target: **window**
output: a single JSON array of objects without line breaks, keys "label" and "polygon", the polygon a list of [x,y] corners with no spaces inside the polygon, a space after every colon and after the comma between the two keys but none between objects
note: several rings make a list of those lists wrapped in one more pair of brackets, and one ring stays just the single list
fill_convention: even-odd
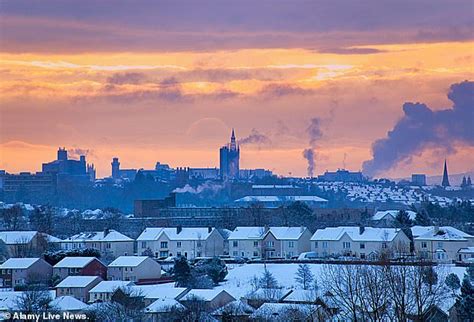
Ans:
[{"label": "window", "polygon": [[289,241],[288,247],[290,248],[294,248],[294,242],[293,241]]},{"label": "window", "polygon": [[106,248],[109,249],[111,248],[111,243],[106,243]]},{"label": "window", "polygon": [[315,241],[314,244],[315,248],[318,248],[318,241]]},{"label": "window", "polygon": [[254,251],[253,254],[254,257],[258,257],[259,256],[257,251]]},{"label": "window", "polygon": [[365,259],[366,258],[366,254],[364,253],[360,253],[360,257],[361,259]]},{"label": "window", "polygon": [[168,251],[160,251],[159,255],[161,256],[159,257],[168,257]]},{"label": "window", "polygon": [[294,253],[290,251],[288,254],[290,258],[293,257]]},{"label": "window", "polygon": [[421,248],[422,247],[423,248],[427,248],[427,243],[426,242],[422,242]]},{"label": "window", "polygon": [[267,241],[267,247],[274,247],[274,241]]},{"label": "window", "polygon": [[182,246],[181,242],[179,240],[176,244],[177,249],[178,248],[181,248]]},{"label": "window", "polygon": [[437,245],[438,248],[443,248],[443,242],[439,242],[437,243],[438,247]]},{"label": "window", "polygon": [[323,248],[328,248],[328,242],[326,241],[325,240],[322,244]]},{"label": "window", "polygon": [[233,241],[233,247],[238,247],[238,241]]},{"label": "window", "polygon": [[346,249],[350,249],[350,242],[343,242],[343,248]]},{"label": "window", "polygon": [[146,247],[146,242],[142,242],[142,248],[146,248],[147,246]]},{"label": "window", "polygon": [[177,251],[177,256],[181,256],[181,252],[179,251]]},{"label": "window", "polygon": [[365,249],[365,243],[360,243],[360,249]]},{"label": "window", "polygon": [[233,256],[238,256],[238,251],[233,251]]},{"label": "window", "polygon": [[258,241],[254,241],[253,243],[254,247],[258,247]]},{"label": "window", "polygon": [[245,256],[245,252],[242,251],[241,254],[242,258],[243,257]]},{"label": "window", "polygon": [[201,247],[202,245],[201,246],[201,241],[197,241],[197,247]]},{"label": "window", "polygon": [[160,243],[160,248],[168,248],[168,242],[166,241],[164,241]]},{"label": "window", "polygon": [[388,247],[386,242],[383,242],[382,244],[382,248],[385,249]]}]

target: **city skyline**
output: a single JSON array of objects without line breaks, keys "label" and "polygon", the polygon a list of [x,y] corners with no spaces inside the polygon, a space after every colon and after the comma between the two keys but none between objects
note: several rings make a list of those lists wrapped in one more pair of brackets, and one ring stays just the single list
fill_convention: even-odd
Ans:
[{"label": "city skyline", "polygon": [[[191,2],[133,3],[120,1],[114,6],[85,1],[69,6],[56,2],[4,1],[2,5],[0,72],[1,125],[0,134],[0,168],[13,173],[21,171],[40,171],[41,162],[53,159],[58,146],[65,146],[76,159],[83,152],[96,167],[98,176],[109,176],[112,157],[119,157],[125,168],[153,168],[157,161],[174,166],[219,167],[219,147],[227,142],[231,129],[235,128],[241,147],[240,168],[267,168],[280,175],[306,176],[308,166],[302,152],[308,148],[315,152],[315,175],[339,168],[361,170],[365,161],[373,159],[371,146],[395,128],[404,117],[405,102],[422,103],[434,112],[453,109],[455,104],[448,97],[452,85],[473,79],[473,59],[472,8],[468,0],[443,3],[397,1],[388,6],[372,0],[362,4],[339,2],[299,2],[297,6],[282,1],[277,5],[264,1],[257,4],[240,0],[227,7],[211,1],[198,5]],[[472,136],[448,132],[430,138],[394,157],[397,162],[381,163],[374,170],[374,177],[407,177],[412,173],[441,174],[443,160],[447,157],[450,174],[473,171],[474,144]],[[435,132],[440,124],[435,122],[421,129]]]}]

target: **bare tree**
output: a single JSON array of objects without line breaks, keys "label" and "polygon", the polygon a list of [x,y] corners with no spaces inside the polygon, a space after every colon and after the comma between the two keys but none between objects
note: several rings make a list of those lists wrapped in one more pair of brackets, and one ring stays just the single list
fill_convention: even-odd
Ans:
[{"label": "bare tree", "polygon": [[47,289],[40,287],[31,287],[27,290],[23,292],[21,296],[16,299],[16,305],[18,310],[24,313],[28,313],[49,312],[55,311],[55,308],[51,304],[53,299],[50,293]]},{"label": "bare tree", "polygon": [[388,299],[388,291],[383,273],[382,266],[369,265],[367,266],[360,266],[358,270],[358,275],[360,286],[358,289],[359,293],[360,306],[360,310],[366,320],[375,321],[380,321],[385,319],[389,302]]}]

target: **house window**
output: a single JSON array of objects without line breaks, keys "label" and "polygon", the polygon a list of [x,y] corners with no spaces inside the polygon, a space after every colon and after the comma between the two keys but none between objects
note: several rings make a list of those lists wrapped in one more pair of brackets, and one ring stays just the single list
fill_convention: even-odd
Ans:
[{"label": "house window", "polygon": [[426,242],[422,242],[421,245],[422,248],[427,248],[427,243]]},{"label": "house window", "polygon": [[181,256],[181,252],[179,251],[177,251],[177,256]]},{"label": "house window", "polygon": [[160,248],[168,248],[168,242],[166,241],[164,241],[160,243]]},{"label": "house window", "polygon": [[147,246],[146,247],[146,242],[142,242],[142,248],[146,248]]},{"label": "house window", "polygon": [[290,251],[289,253],[288,253],[290,258],[294,256],[293,255],[294,253]]},{"label": "house window", "polygon": [[168,251],[160,251],[160,257],[168,257]]},{"label": "house window", "polygon": [[274,241],[267,241],[267,247],[274,247]]},{"label": "house window", "polygon": [[254,241],[253,243],[254,247],[258,247],[258,241]]},{"label": "house window", "polygon": [[315,241],[314,244],[315,248],[318,248],[318,241]]},{"label": "house window", "polygon": [[238,247],[238,241],[233,241],[233,247]]},{"label": "house window", "polygon": [[290,241],[288,245],[290,247],[288,248],[293,248],[294,246],[294,242],[292,241]]},{"label": "house window", "polygon": [[238,256],[238,251],[233,251],[233,256]]},{"label": "house window", "polygon": [[182,241],[178,241],[176,244],[177,249],[178,248],[181,248],[182,247],[181,242]]},{"label": "house window", "polygon": [[258,257],[258,252],[256,251],[254,251],[253,254],[254,257]]},{"label": "house window", "polygon": [[197,257],[201,257],[201,252],[197,252]]},{"label": "house window", "polygon": [[328,242],[326,241],[325,240],[322,244],[323,248],[328,248]]},{"label": "house window", "polygon": [[109,249],[111,248],[111,243],[106,243],[106,248]]},{"label": "house window", "polygon": [[437,243],[438,247],[439,248],[443,248],[443,242],[439,242]]},{"label": "house window", "polygon": [[366,254],[364,253],[360,253],[360,257],[361,259],[365,259],[366,258]]},{"label": "house window", "polygon": [[382,243],[382,248],[385,249],[387,248],[387,243],[385,242]]},{"label": "house window", "polygon": [[343,248],[346,249],[350,249],[350,242],[343,242]]},{"label": "house window", "polygon": [[360,249],[365,249],[365,243],[360,243]]}]

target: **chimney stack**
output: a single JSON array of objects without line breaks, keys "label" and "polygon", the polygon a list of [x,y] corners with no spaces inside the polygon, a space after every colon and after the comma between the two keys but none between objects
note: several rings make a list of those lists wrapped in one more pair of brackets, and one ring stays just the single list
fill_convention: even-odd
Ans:
[{"label": "chimney stack", "polygon": [[212,227],[209,226],[208,229],[208,233],[211,233],[212,231]]},{"label": "chimney stack", "polygon": [[362,225],[360,226],[359,227],[359,235],[362,235],[364,233],[365,229],[366,228]]},{"label": "chimney stack", "polygon": [[177,234],[181,234],[180,233],[182,230],[182,226],[180,225],[178,225],[176,229]]}]

